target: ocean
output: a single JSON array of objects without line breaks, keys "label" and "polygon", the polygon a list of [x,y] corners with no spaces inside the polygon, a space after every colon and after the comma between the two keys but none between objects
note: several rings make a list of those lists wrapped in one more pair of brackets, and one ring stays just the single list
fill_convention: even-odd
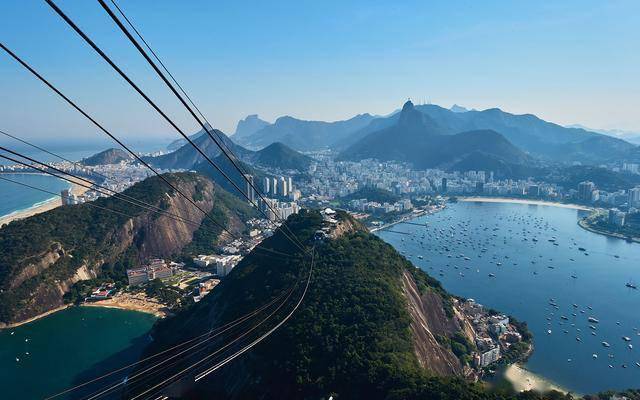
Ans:
[{"label": "ocean", "polygon": [[[534,352],[524,367],[548,380],[577,393],[593,393],[609,389],[638,388],[640,379],[640,342],[640,291],[625,286],[629,282],[640,283],[640,245],[586,231],[576,224],[585,211],[548,206],[502,203],[460,203],[448,205],[442,212],[412,220],[422,226],[403,224],[394,225],[392,231],[408,234],[380,231],[378,235],[408,257],[417,266],[439,280],[450,293],[468,298],[527,322],[534,336]],[[598,323],[588,322],[589,317],[597,318]],[[605,347],[601,342],[607,342],[611,347]]]},{"label": "ocean", "polygon": [[[57,196],[0,179],[0,217],[8,215],[12,213],[35,207]],[[55,193],[60,193],[60,191],[71,187],[70,183],[61,179],[55,177],[39,174],[4,174],[0,176],[49,191]]]},{"label": "ocean", "polygon": [[[55,196],[6,181],[0,179],[0,217],[37,206]],[[88,144],[83,142],[76,148],[72,147],[58,148],[59,144],[51,143],[36,143],[61,156],[72,161],[78,161],[111,147],[118,147],[106,141]],[[69,188],[70,184],[63,180],[50,176],[30,174],[12,174],[6,177],[15,180],[56,193]],[[29,147],[6,137],[0,137],[0,145],[5,146],[42,162],[58,162],[60,159],[47,153]],[[164,149],[169,140],[164,138],[159,140],[145,139],[129,141],[134,151],[151,152]],[[10,165],[14,163],[5,159],[0,158],[0,165]]]},{"label": "ocean", "polygon": [[[35,321],[15,328],[0,330],[0,384],[3,399],[41,399],[138,360],[141,353],[150,340],[148,332],[156,320],[153,315],[133,311],[93,307],[72,307]],[[73,392],[59,398],[79,398],[79,392]],[[104,383],[112,383],[109,379]]]}]

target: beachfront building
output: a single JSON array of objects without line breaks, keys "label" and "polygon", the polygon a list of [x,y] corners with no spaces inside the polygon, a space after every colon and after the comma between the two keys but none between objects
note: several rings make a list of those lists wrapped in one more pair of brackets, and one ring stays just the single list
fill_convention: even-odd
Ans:
[{"label": "beachfront building", "polygon": [[483,368],[498,360],[501,358],[499,345],[481,353],[476,361],[479,367]]},{"label": "beachfront building", "polygon": [[133,286],[142,284],[151,280],[158,279],[163,279],[172,277],[177,267],[167,264],[165,260],[159,259],[152,259],[149,264],[141,268],[127,270],[127,274],[129,285]]}]

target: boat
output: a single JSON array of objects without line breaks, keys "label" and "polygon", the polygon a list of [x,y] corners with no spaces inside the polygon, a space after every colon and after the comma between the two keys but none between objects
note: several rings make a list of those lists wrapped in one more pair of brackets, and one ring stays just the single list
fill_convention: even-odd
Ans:
[{"label": "boat", "polygon": [[602,343],[603,346],[608,348],[609,346],[610,348],[610,344],[608,342],[604,341]]},{"label": "boat", "polygon": [[631,340],[629,337],[625,336],[623,336],[622,339],[627,342],[630,342]]},{"label": "boat", "polygon": [[588,321],[594,323],[599,323],[599,320],[593,317],[588,317]]},{"label": "boat", "polygon": [[547,334],[551,335],[550,334],[553,332],[551,330],[547,330]]},{"label": "boat", "polygon": [[628,282],[627,282],[625,286],[632,289],[637,289],[637,285],[634,283],[630,281]]},{"label": "boat", "polygon": [[495,274],[491,273],[487,275],[490,277],[495,277]]},{"label": "boat", "polygon": [[593,355],[592,353],[592,357],[595,359],[599,358],[598,357],[598,355],[594,353]]}]

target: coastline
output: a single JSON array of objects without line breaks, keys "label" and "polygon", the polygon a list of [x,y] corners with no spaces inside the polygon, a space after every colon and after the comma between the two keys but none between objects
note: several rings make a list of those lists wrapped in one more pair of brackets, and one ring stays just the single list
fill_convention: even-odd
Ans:
[{"label": "coastline", "polygon": [[640,238],[634,237],[630,238],[621,234],[600,230],[592,227],[586,222],[585,218],[583,218],[578,220],[578,224],[581,228],[593,233],[601,235],[619,239],[636,243],[640,243]]},{"label": "coastline", "polygon": [[458,201],[465,202],[476,202],[499,203],[508,203],[523,204],[534,205],[551,206],[556,207],[573,209],[587,211],[591,211],[592,208],[576,204],[554,202],[542,200],[524,199],[517,198],[485,197],[458,197]]},{"label": "coastline", "polygon": [[[0,226],[4,225],[16,220],[23,219],[54,209],[62,205],[61,199],[58,195],[41,202],[37,203],[26,209],[15,211],[9,214],[0,217]],[[74,183],[70,188],[71,193],[77,196],[84,194],[88,190],[87,188]]]},{"label": "coastline", "polygon": [[564,394],[571,393],[567,389],[563,388],[547,379],[530,371],[518,363],[516,363],[508,366],[504,372],[504,376],[513,386],[517,392],[532,390],[539,392],[546,392],[552,390],[560,392]]},{"label": "coastline", "polygon": [[91,307],[113,308],[141,312],[154,315],[158,318],[163,318],[169,315],[167,308],[164,304],[152,299],[141,293],[134,294],[130,293],[119,293],[113,297],[106,299],[93,302],[85,302],[80,306]]},{"label": "coastline", "polygon": [[0,325],[0,330],[13,328],[30,323],[55,313],[66,309],[73,305],[69,304],[64,305],[56,308],[43,313],[22,321],[10,324],[4,325],[5,326]]}]

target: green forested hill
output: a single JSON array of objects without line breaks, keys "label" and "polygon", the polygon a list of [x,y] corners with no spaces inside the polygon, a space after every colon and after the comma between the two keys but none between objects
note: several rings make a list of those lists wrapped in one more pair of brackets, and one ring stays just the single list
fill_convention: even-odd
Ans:
[{"label": "green forested hill", "polygon": [[[107,275],[117,280],[125,280],[125,269],[136,266],[152,257],[166,257],[177,254],[195,237],[195,245],[201,247],[217,238],[219,232],[157,214],[116,198],[110,197],[97,200],[91,204],[120,212],[114,213],[85,204],[62,207],[8,224],[0,229],[0,323],[18,322],[63,305],[63,297],[75,282]],[[169,180],[184,193],[190,196],[202,208],[214,214],[225,224],[229,218],[238,219],[229,210],[245,210],[246,206],[214,185],[208,178],[191,173],[165,175]],[[128,188],[123,194],[156,206],[172,214],[181,216],[197,223],[203,220],[203,214],[167,186],[156,176]],[[242,228],[241,222],[235,226]]]},{"label": "green forested hill", "polygon": [[[496,392],[456,377],[440,377],[419,365],[412,342],[411,319],[402,287],[402,274],[409,270],[418,275],[421,290],[434,292],[445,300],[449,297],[437,281],[418,271],[388,244],[358,227],[352,220],[339,238],[315,243],[316,263],[309,290],[300,308],[287,323],[261,343],[233,362],[194,385],[192,375],[173,388],[173,395],[181,398],[282,399],[374,399],[529,399],[556,398],[552,395],[542,397],[531,393],[517,395],[507,390]],[[309,259],[291,246],[279,232],[264,242],[263,246],[293,253],[294,258],[279,258],[254,252],[247,256],[213,292],[191,308],[158,324],[154,332],[155,344],[147,353],[151,354],[228,322],[270,301],[308,271]],[[318,212],[303,212],[287,220],[292,230],[307,247],[311,249],[313,232],[323,225]],[[177,368],[188,367],[202,358],[205,352],[192,357],[185,357]],[[153,379],[138,386],[131,381],[132,392],[154,384]],[[226,341],[220,340],[208,347],[209,352],[223,347]],[[176,372],[170,369],[154,379]]]}]

